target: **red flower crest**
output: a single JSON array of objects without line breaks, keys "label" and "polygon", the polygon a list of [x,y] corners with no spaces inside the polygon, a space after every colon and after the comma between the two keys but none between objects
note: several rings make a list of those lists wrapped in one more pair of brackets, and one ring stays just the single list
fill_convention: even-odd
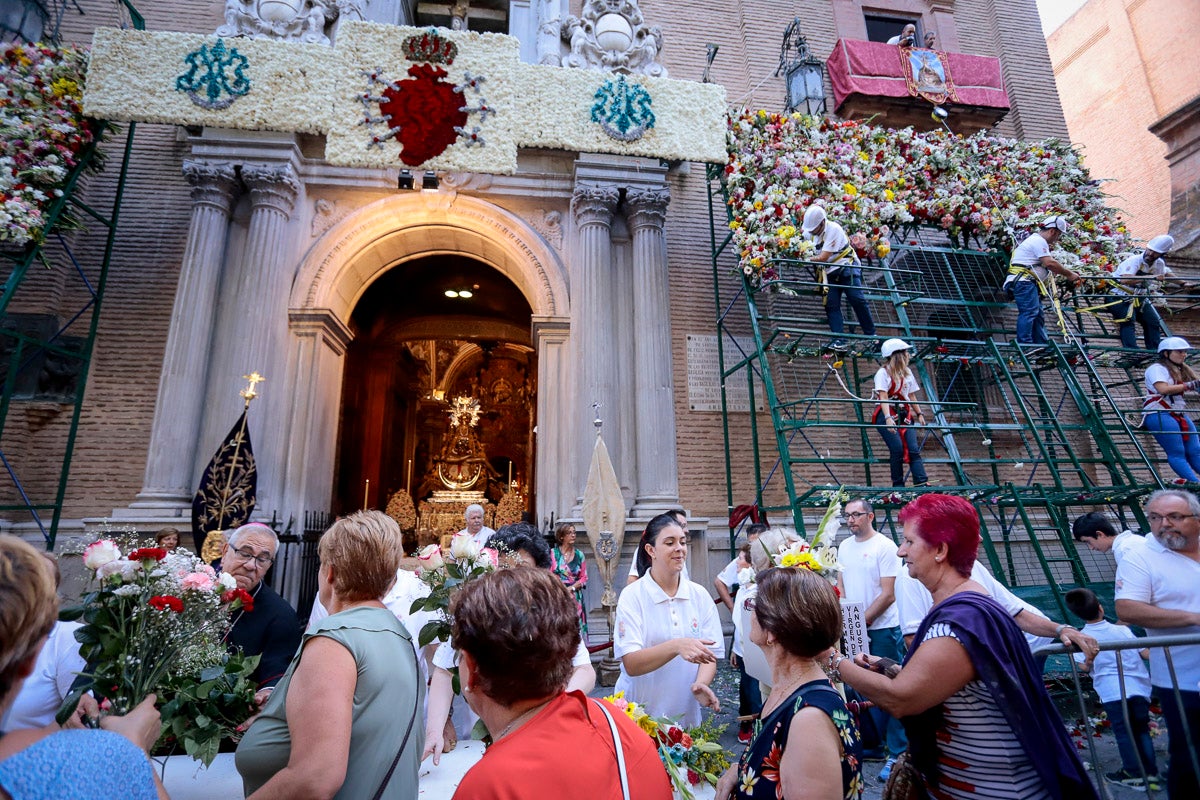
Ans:
[{"label": "red flower crest", "polygon": [[167,551],[162,548],[152,548],[148,547],[133,550],[129,555],[129,560],[134,561],[161,561],[166,557]]}]

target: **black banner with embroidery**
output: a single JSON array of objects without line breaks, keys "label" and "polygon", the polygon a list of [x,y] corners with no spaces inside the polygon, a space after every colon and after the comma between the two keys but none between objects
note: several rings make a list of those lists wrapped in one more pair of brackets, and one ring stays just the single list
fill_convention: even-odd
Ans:
[{"label": "black banner with embroidery", "polygon": [[207,534],[212,531],[223,531],[240,526],[248,521],[256,503],[257,470],[247,425],[247,413],[245,410],[229,432],[203,472],[192,505],[192,530],[197,553],[201,553]]}]

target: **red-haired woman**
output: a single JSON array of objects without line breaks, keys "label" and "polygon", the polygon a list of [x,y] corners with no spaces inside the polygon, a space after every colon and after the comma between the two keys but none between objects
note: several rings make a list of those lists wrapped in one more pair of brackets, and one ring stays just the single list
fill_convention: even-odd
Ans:
[{"label": "red-haired woman", "polygon": [[830,671],[905,724],[913,763],[928,789],[938,798],[1097,798],[1097,793],[1078,758],[1043,683],[1028,646],[1012,618],[970,576],[980,540],[979,515],[970,502],[960,497],[930,493],[910,502],[900,513],[904,538],[898,552],[912,576],[930,591],[935,604],[917,631],[902,667],[889,678],[879,660],[861,656],[853,662],[835,653],[828,658]]}]

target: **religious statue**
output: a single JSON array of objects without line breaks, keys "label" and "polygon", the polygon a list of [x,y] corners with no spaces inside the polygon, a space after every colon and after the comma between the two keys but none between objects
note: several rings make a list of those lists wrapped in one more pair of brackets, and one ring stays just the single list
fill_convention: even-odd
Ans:
[{"label": "religious statue", "polygon": [[443,448],[435,460],[437,476],[445,487],[452,490],[466,490],[475,487],[483,477],[499,477],[488,461],[482,445],[477,436],[476,429],[481,412],[479,400],[474,397],[463,395],[453,398],[448,411],[450,426]]},{"label": "religious statue", "polygon": [[334,23],[341,19],[363,19],[362,9],[366,0],[226,0],[224,17],[226,22],[216,30],[217,36],[232,37],[267,38],[330,45]]},{"label": "religious statue", "polygon": [[582,18],[568,16],[561,24],[561,36],[571,50],[563,60],[563,67],[591,69],[613,72],[643,74],[655,77],[667,77],[667,72],[657,59],[663,43],[663,34],[659,27],[646,25],[637,0],[585,0],[582,10]]}]

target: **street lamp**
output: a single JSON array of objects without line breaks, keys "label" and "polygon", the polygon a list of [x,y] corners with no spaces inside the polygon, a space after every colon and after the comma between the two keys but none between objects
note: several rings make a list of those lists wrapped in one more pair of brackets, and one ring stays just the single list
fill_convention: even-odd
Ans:
[{"label": "street lamp", "polygon": [[786,94],[785,105],[788,112],[801,110],[810,115],[826,113],[826,102],[824,86],[824,62],[812,55],[809,50],[806,37],[800,33],[800,18],[796,18],[785,30],[781,47],[780,60],[775,75],[784,77]]}]

